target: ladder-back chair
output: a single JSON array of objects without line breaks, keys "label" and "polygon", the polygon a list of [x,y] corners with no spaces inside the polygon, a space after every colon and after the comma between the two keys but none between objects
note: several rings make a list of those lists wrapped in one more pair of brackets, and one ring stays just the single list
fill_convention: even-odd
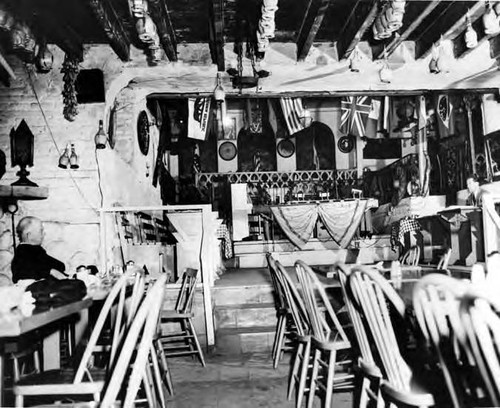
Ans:
[{"label": "ladder-back chair", "polygon": [[442,374],[450,395],[451,402],[455,408],[465,407],[467,399],[461,378],[464,376],[465,360],[469,358],[463,347],[465,343],[465,332],[461,326],[459,312],[459,303],[468,286],[465,282],[440,274],[430,274],[420,279],[413,290],[413,308],[416,319],[424,338],[438,358],[439,370]]},{"label": "ladder-back chair", "polygon": [[[76,370],[66,369],[51,370],[25,377],[15,384],[13,388],[17,407],[23,407],[25,396],[48,395],[60,396],[65,395],[93,395],[95,401],[99,401],[100,395],[104,381],[105,370],[92,370],[92,361],[93,353],[100,348],[96,346],[107,321],[111,318],[112,334],[110,354],[114,357],[118,346],[125,321],[124,312],[125,294],[127,283],[131,277],[131,273],[127,272],[121,276],[111,289],[103,305]],[[114,313],[110,313],[114,307]]]},{"label": "ladder-back chair", "polygon": [[357,340],[360,355],[358,361],[358,366],[363,377],[359,394],[359,408],[364,408],[368,407],[371,401],[375,402],[375,406],[379,407],[383,407],[383,401],[380,392],[380,387],[382,376],[380,369],[376,364],[372,353],[370,343],[360,313],[353,303],[353,295],[348,284],[348,279],[350,274],[350,270],[344,263],[336,263],[335,268],[341,285],[342,291],[349,315],[354,329],[354,333]]},{"label": "ladder-back chair", "polygon": [[376,270],[365,266],[357,265],[352,267],[348,283],[353,302],[359,309],[364,321],[367,333],[375,346],[372,350],[375,362],[382,372],[383,379],[381,387],[382,395],[385,402],[389,403],[419,407],[429,407],[434,405],[434,400],[431,394],[418,392],[411,387],[412,371],[402,356],[389,313],[388,303],[392,304],[394,311],[403,319],[405,315],[405,304],[398,294],[385,278]]},{"label": "ladder-back chair", "polygon": [[269,270],[273,286],[277,321],[276,329],[273,344],[272,351],[273,367],[276,369],[282,357],[284,351],[292,351],[296,348],[292,346],[292,343],[295,330],[292,316],[281,284],[277,275],[277,270],[276,261],[270,253],[266,255]]},{"label": "ladder-back chair", "polygon": [[176,322],[180,324],[180,331],[171,332],[164,334],[162,333],[160,338],[167,358],[186,355],[197,355],[202,365],[205,366],[204,358],[198,338],[192,320],[194,316],[192,309],[196,287],[198,270],[187,267],[183,275],[181,287],[174,310],[163,310],[160,315],[161,323]]},{"label": "ladder-back chair", "polygon": [[350,369],[352,364],[351,355],[351,344],[331,304],[324,287],[313,270],[304,262],[299,260],[295,263],[295,267],[306,309],[311,324],[312,332],[311,346],[313,353],[313,361],[307,405],[309,408],[313,407],[314,397],[317,392],[322,391],[324,395],[324,407],[331,407],[332,393],[336,391],[352,389],[354,376]]}]

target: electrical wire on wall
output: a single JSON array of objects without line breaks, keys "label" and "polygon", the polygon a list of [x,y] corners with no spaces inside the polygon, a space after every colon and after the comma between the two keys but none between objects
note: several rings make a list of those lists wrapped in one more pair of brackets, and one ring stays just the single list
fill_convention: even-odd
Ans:
[{"label": "electrical wire on wall", "polygon": [[[50,137],[57,152],[58,156],[61,156],[61,150],[58,146],[51,128],[49,124],[38,95],[36,91],[30,70],[26,63],[24,65],[28,78],[31,89],[34,95],[43,118],[46,126],[48,130]],[[87,198],[81,189],[73,175],[69,171],[69,176],[83,200],[88,206],[91,209],[98,215],[98,209],[92,205]],[[101,206],[102,204],[102,192],[100,182],[100,177],[99,166],[97,162],[97,166],[99,181],[98,185],[101,197]]]}]

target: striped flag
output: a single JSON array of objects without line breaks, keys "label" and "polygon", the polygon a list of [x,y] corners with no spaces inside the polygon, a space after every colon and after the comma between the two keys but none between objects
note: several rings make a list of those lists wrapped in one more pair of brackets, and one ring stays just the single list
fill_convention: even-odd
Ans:
[{"label": "striped flag", "polygon": [[344,134],[350,134],[356,136],[365,136],[366,132],[365,128],[371,108],[371,98],[366,96],[351,96],[347,97],[343,97],[341,101],[341,120],[340,131]]},{"label": "striped flag", "polygon": [[281,98],[280,103],[290,136],[304,129],[304,125],[302,124],[300,119],[304,116],[304,110],[301,98]]},{"label": "striped flag", "polygon": [[389,124],[388,126],[389,116],[389,109],[390,105],[388,96],[381,98],[377,98],[375,97],[371,98],[370,107],[370,111],[369,111],[365,126],[365,136],[368,138],[384,138],[388,134]]}]

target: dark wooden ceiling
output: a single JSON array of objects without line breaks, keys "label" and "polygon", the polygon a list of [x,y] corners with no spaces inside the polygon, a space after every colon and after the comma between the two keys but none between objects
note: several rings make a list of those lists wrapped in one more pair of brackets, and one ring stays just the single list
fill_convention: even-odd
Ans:
[{"label": "dark wooden ceiling", "polygon": [[[402,27],[389,39],[374,41],[371,24],[385,2],[381,0],[279,0],[275,20],[276,26],[275,37],[271,42],[297,42],[297,59],[304,59],[314,43],[336,44],[339,58],[348,58],[358,41],[366,41],[371,45],[374,58],[381,58],[384,46],[390,55],[403,40],[415,41],[417,58],[427,55],[433,43],[437,42],[442,37],[454,40],[456,57],[466,52],[463,36],[466,26],[464,17],[468,9],[481,42],[492,36],[485,36],[480,17],[485,11],[485,1],[435,1],[407,0]],[[121,59],[127,60],[129,56],[128,49],[129,44],[144,48],[137,35],[136,22],[131,12],[133,0],[0,0],[0,8],[9,12],[18,20],[25,22],[32,30],[38,41],[44,39],[59,46],[68,53],[79,53],[83,44],[109,43]],[[180,43],[210,43],[213,62],[218,64],[219,70],[225,69],[223,44],[240,40],[243,36],[252,38],[259,18],[262,0],[147,0],[151,17],[155,23],[167,60],[177,60],[176,46]]]}]

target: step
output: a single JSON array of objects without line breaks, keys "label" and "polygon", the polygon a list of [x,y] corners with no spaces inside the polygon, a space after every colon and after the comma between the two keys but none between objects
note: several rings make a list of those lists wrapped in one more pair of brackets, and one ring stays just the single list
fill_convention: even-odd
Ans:
[{"label": "step", "polygon": [[226,305],[245,304],[273,303],[274,301],[273,289],[271,283],[267,284],[259,285],[233,286],[225,286],[221,287],[215,286],[213,292],[215,307]]},{"label": "step", "polygon": [[246,327],[234,328],[224,328],[216,330],[216,354],[234,355],[253,353],[271,353],[276,328],[275,325],[267,325],[263,326]]},{"label": "step", "polygon": [[[288,252],[275,252],[271,251],[276,258],[285,266],[293,266],[296,261],[300,259],[309,264],[318,265],[325,265],[332,264],[336,262],[369,264],[385,260],[396,260],[398,254],[389,247],[374,247],[369,248],[326,250],[311,250],[303,251],[299,250]],[[266,253],[250,253],[238,255],[240,268],[256,268],[267,267]]]},{"label": "step", "polygon": [[[238,241],[234,242],[234,251],[235,255],[254,253],[279,252],[288,252],[297,251],[298,249],[295,245],[288,240],[282,240],[266,241],[263,240],[259,241]],[[362,239],[354,239],[349,246],[349,248],[365,248],[390,246],[390,235],[374,235],[370,238]],[[303,251],[314,250],[340,250],[339,245],[332,240],[320,240],[316,238],[312,238],[300,249]]]},{"label": "step", "polygon": [[215,308],[215,324],[218,329],[229,328],[241,328],[257,326],[274,326],[277,322],[275,304],[266,302],[262,303],[241,304],[217,306]]}]

